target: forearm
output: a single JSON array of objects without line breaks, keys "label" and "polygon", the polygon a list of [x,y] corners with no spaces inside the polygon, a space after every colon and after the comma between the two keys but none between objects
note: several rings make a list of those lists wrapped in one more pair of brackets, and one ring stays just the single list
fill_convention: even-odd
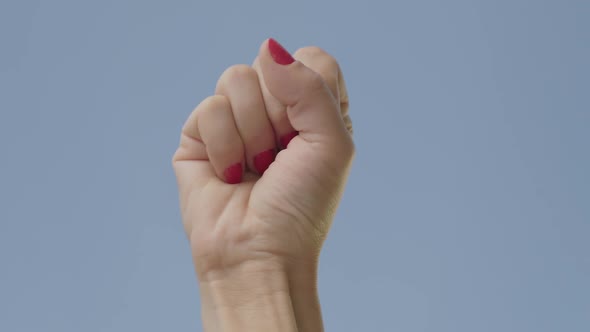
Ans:
[{"label": "forearm", "polygon": [[253,264],[246,264],[233,268],[230,272],[216,273],[211,273],[204,277],[200,277],[200,286],[203,324],[206,332],[263,331],[277,331],[294,332],[298,331],[291,298],[287,273],[280,269],[274,267],[270,268]]},{"label": "forearm", "polygon": [[317,264],[315,263],[306,267],[302,264],[294,268],[290,269],[289,274],[290,295],[297,324],[300,332],[320,332],[324,331],[317,284]]}]

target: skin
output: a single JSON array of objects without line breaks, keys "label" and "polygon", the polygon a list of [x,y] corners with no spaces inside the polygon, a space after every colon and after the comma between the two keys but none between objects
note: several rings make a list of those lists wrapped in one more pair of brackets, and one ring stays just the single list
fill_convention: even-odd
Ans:
[{"label": "skin", "polygon": [[[300,49],[292,55],[297,61],[287,65],[276,64],[270,53],[267,40],[261,46],[257,58],[251,66],[239,65],[228,68],[219,78],[214,95],[203,100],[191,114],[183,127],[179,146],[173,158],[173,165],[177,178],[183,224],[189,237],[200,289],[204,331],[323,331],[317,288],[318,258],[340,200],[354,155],[351,123],[348,114],[348,97],[339,65],[334,58],[320,48],[310,47]],[[254,159],[261,152],[280,147],[280,138],[298,130],[286,149],[281,150],[263,174],[256,170]],[[240,184],[226,183],[225,170],[239,161],[246,171]]]}]

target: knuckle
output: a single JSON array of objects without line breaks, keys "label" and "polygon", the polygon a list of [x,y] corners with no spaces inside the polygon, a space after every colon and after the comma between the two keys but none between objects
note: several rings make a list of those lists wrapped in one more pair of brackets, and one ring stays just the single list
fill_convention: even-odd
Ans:
[{"label": "knuckle", "polygon": [[236,84],[241,84],[250,80],[257,79],[257,74],[254,68],[247,65],[239,64],[241,65],[234,65],[226,69],[222,74],[218,82],[217,87],[219,89],[223,88],[223,86],[230,86]]},{"label": "knuckle", "polygon": [[322,56],[329,56],[329,55],[326,51],[319,47],[315,46],[308,46],[298,49],[295,53],[295,55],[300,56],[309,56],[313,57]]},{"label": "knuckle", "polygon": [[339,68],[338,61],[330,54],[321,48],[316,46],[309,46],[298,49],[295,53],[295,58],[301,58],[303,61],[312,59],[320,62],[325,66],[332,68]]},{"label": "knuckle", "polygon": [[307,78],[306,86],[306,90],[309,91],[323,91],[327,89],[327,87],[326,83],[324,79],[320,74],[316,72],[310,71]]},{"label": "knuckle", "polygon": [[229,102],[226,97],[219,95],[214,95],[206,98],[197,106],[197,111],[200,117],[204,119],[208,117],[208,115],[221,109],[225,109],[229,107]]}]

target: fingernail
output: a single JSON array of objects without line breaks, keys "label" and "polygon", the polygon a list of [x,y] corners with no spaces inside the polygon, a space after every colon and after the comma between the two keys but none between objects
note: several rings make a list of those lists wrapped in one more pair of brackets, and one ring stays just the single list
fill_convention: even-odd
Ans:
[{"label": "fingernail", "polygon": [[229,167],[224,171],[224,175],[227,183],[232,184],[236,184],[241,182],[242,180],[243,170],[242,165],[241,163],[237,163]]},{"label": "fingernail", "polygon": [[292,139],[298,135],[298,131],[294,131],[290,133],[281,137],[280,140],[280,144],[282,149],[286,149],[289,143]]},{"label": "fingernail", "polygon": [[295,60],[285,48],[273,38],[270,38],[268,42],[269,51],[274,61],[279,64],[284,65],[288,65],[294,62]]},{"label": "fingernail", "polygon": [[260,153],[254,157],[254,165],[259,174],[263,174],[269,166],[274,160],[276,154],[275,149],[271,149]]}]

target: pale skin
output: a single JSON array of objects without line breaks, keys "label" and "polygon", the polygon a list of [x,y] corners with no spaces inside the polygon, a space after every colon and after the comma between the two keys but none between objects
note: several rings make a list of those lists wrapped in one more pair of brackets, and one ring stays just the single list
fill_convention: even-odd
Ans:
[{"label": "pale skin", "polygon": [[[203,326],[206,332],[253,331],[324,331],[317,289],[318,258],[342,194],[354,155],[352,127],[348,113],[348,97],[340,67],[333,57],[318,47],[305,47],[294,53],[293,58],[282,52],[273,40],[265,40],[261,46],[257,58],[251,66],[239,65],[228,68],[219,78],[214,95],[203,100],[190,115],[182,130],[180,144],[172,160],[178,183],[182,220],[189,239],[200,288]],[[280,152],[274,156],[272,149]]]}]

